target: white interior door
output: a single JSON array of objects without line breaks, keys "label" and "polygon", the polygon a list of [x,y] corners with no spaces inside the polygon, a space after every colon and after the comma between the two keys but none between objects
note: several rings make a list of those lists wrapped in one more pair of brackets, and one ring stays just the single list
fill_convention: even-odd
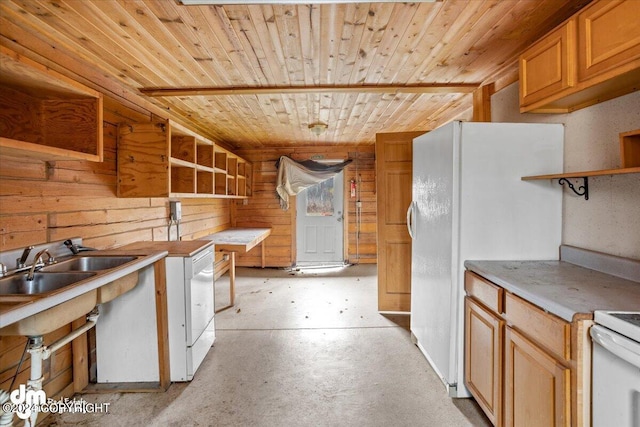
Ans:
[{"label": "white interior door", "polygon": [[343,172],[341,172],[333,178],[308,188],[297,195],[297,228],[296,232],[297,254],[297,264],[319,264],[340,263],[344,262],[343,245]]}]

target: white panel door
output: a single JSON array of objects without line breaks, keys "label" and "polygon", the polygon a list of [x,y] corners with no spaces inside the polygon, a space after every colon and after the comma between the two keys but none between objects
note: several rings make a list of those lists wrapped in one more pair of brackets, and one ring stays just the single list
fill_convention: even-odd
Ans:
[{"label": "white panel door", "polygon": [[297,249],[297,264],[316,264],[339,263],[344,262],[343,238],[343,173],[341,172],[333,178],[308,188],[297,195],[296,237]]}]

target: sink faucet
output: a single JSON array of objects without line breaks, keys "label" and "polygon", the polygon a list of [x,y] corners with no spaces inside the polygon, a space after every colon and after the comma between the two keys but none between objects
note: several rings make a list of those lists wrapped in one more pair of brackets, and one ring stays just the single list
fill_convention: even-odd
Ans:
[{"label": "sink faucet", "polygon": [[16,269],[20,269],[25,267],[26,261],[30,253],[34,248],[34,246],[29,246],[24,249],[22,254],[20,258],[16,259]]},{"label": "sink faucet", "polygon": [[49,258],[48,258],[46,263],[51,264],[55,262],[55,258],[51,255],[47,249],[43,249],[36,254],[34,258],[33,263],[31,267],[27,276],[27,281],[32,281],[34,280],[35,270],[37,267],[39,261],[42,261],[42,255],[47,254]]},{"label": "sink faucet", "polygon": [[79,245],[73,244],[73,242],[69,239],[63,242],[64,245],[75,255],[76,255],[81,252],[86,251],[93,251],[97,249],[81,246],[83,245]]}]

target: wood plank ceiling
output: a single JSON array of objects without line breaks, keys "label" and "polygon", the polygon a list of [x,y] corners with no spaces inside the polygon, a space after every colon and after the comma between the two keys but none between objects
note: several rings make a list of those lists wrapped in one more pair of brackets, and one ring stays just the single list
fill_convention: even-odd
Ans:
[{"label": "wood plank ceiling", "polygon": [[[473,88],[515,71],[520,51],[586,4],[590,0],[445,0],[433,3],[345,3],[341,4],[185,6],[174,0],[0,0],[0,35],[4,44],[21,43],[14,34],[26,31],[34,38],[31,43],[45,43],[67,58],[104,77],[103,81],[121,84],[165,110],[167,116],[234,148],[276,147],[325,143],[374,144],[376,133],[432,129],[470,110]],[[169,96],[149,96],[141,91],[156,88],[190,88],[190,92]],[[328,130],[317,137],[307,127],[314,122],[326,122]],[[194,92],[200,88],[210,89],[206,95]],[[413,90],[403,91],[404,86],[414,86]],[[67,67],[62,58],[57,65]]]}]

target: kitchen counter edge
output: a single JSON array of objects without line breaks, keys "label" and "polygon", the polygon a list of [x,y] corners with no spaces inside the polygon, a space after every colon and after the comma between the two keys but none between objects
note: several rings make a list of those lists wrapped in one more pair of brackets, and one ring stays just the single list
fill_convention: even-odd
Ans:
[{"label": "kitchen counter edge", "polygon": [[640,307],[640,283],[615,276],[560,260],[526,261],[494,261],[468,260],[464,262],[465,268],[483,277],[508,291],[549,312],[569,322],[582,319],[592,319],[594,310],[612,310],[629,311]]},{"label": "kitchen counter edge", "polygon": [[122,268],[118,268],[105,273],[94,279],[85,281],[87,283],[80,283],[76,286],[70,286],[68,289],[50,296],[36,299],[15,304],[4,304],[0,305],[0,328],[4,327],[65,302],[85,293],[101,287],[129,274],[146,267],[164,258],[168,255],[168,251],[153,251],[112,249],[95,252],[101,255],[118,256],[141,256],[138,260],[129,264]]}]

